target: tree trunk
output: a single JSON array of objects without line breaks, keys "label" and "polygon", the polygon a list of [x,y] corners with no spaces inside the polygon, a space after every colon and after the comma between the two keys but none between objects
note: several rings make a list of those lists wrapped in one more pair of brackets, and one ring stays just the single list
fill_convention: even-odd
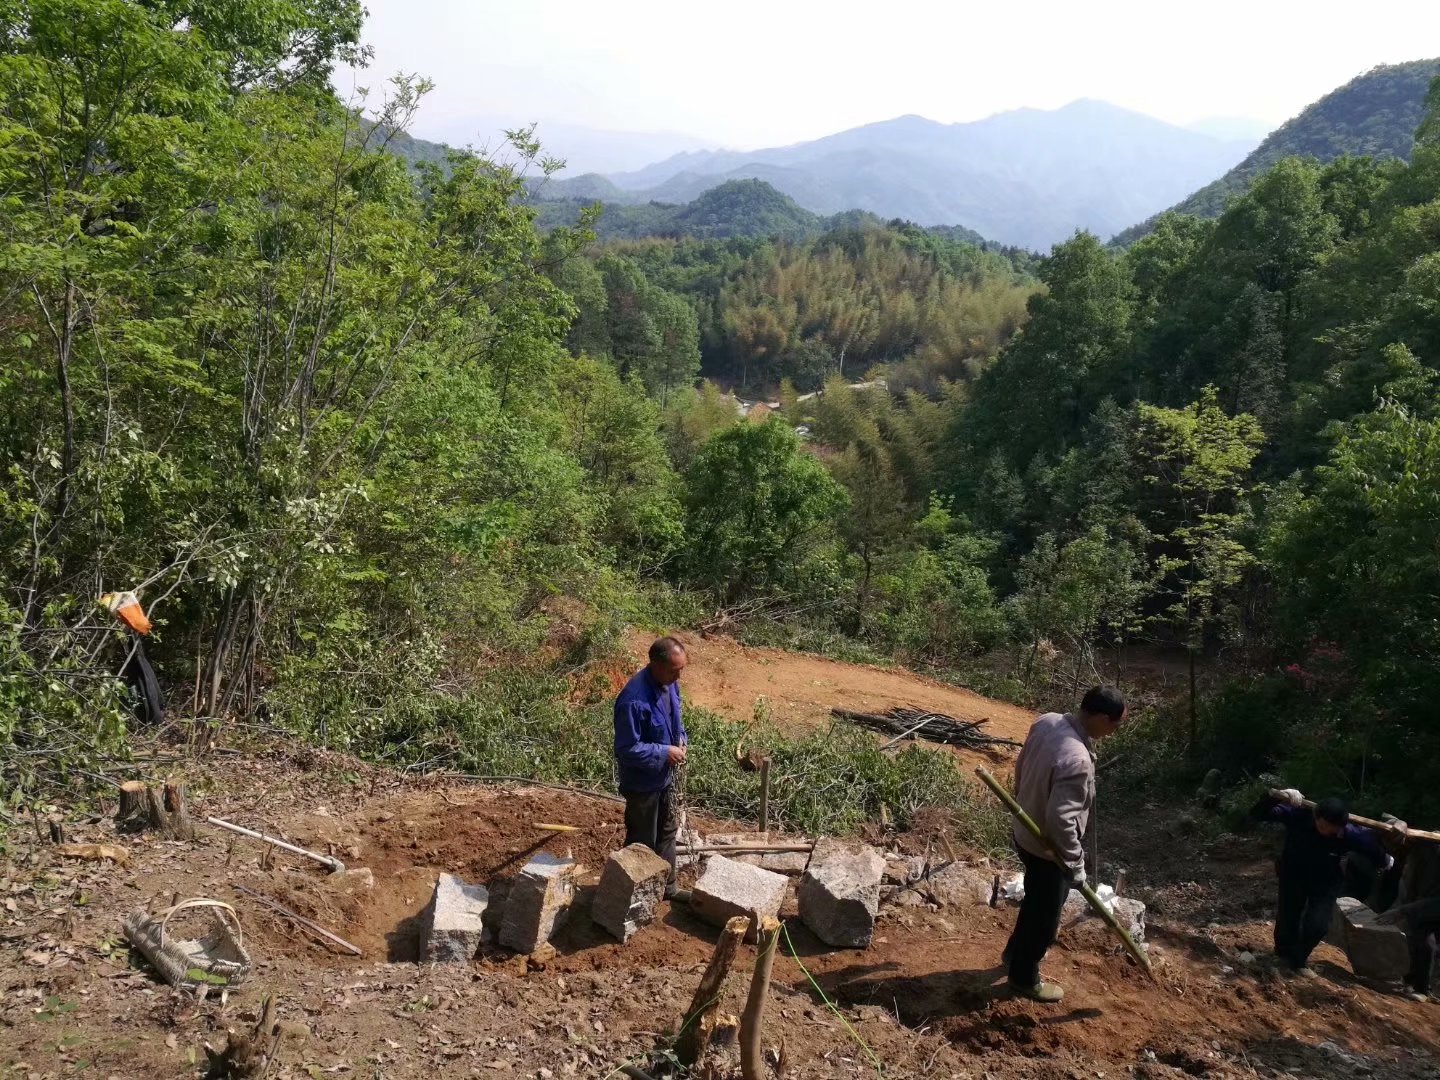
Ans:
[{"label": "tree trunk", "polygon": [[678,1038],[675,1049],[676,1057],[683,1066],[690,1068],[702,1058],[717,1026],[719,1002],[724,981],[732,965],[735,953],[748,928],[749,919],[736,916],[728,921],[717,944],[709,964],[696,990],[686,1014],[685,1024]]},{"label": "tree trunk", "polygon": [[1196,650],[1193,646],[1188,649],[1189,716],[1189,753],[1192,759],[1198,755],[1199,747],[1198,730],[1197,685],[1196,660]]}]

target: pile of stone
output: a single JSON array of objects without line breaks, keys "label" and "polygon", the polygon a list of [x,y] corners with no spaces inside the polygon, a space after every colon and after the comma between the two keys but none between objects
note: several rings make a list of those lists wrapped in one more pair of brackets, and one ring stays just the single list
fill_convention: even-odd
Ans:
[{"label": "pile of stone", "polygon": [[[467,884],[452,874],[441,874],[423,921],[420,957],[431,962],[470,961],[484,944],[496,943],[515,952],[532,955],[545,951],[555,933],[566,924],[576,899],[579,868],[573,859],[543,853],[532,858],[510,882],[497,882],[493,889]],[[632,845],[612,854],[603,868],[591,906],[591,919],[608,933],[623,942],[656,918],[669,872],[669,864],[642,845]]]},{"label": "pile of stone", "polygon": [[[778,918],[794,878],[799,920],[824,943],[834,948],[867,948],[873,940],[877,918],[884,904],[924,904],[933,910],[988,905],[996,902],[996,875],[988,865],[955,861],[932,868],[923,857],[887,853],[862,842],[821,838],[809,852],[734,852],[703,855],[701,872],[689,896],[690,913],[720,928],[734,917]],[[467,961],[490,942],[532,956],[549,948],[550,939],[568,920],[576,897],[578,869],[573,859],[541,854],[529,861],[511,882],[496,881],[490,890],[442,873],[425,918],[421,954],[428,961]],[[589,909],[592,921],[622,944],[658,918],[669,872],[668,864],[643,845],[632,845],[610,855],[602,869]],[[1115,914],[1137,942],[1144,940],[1145,906],[1127,897],[1110,899]],[[1072,894],[1065,906],[1062,926],[1087,928],[1087,920],[1104,930],[1079,894]],[[703,846],[754,843],[755,837],[707,837]]]}]

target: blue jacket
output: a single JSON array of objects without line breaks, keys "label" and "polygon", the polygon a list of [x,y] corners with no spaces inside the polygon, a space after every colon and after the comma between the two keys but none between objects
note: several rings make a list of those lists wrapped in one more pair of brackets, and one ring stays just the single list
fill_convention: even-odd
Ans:
[{"label": "blue jacket", "polygon": [[662,688],[656,683],[647,667],[634,675],[618,696],[614,705],[615,751],[619,775],[619,789],[622,794],[637,794],[661,791],[671,783],[671,768],[668,757],[668,747],[686,744],[688,738],[683,724],[678,683]]},{"label": "blue jacket", "polygon": [[1257,804],[1254,812],[1257,817],[1284,825],[1286,835],[1279,865],[1281,874],[1307,887],[1319,890],[1338,888],[1344,883],[1345,875],[1341,862],[1342,856],[1351,851],[1359,851],[1376,863],[1377,869],[1383,865],[1385,853],[1376,834],[1371,829],[1349,824],[1335,837],[1323,837],[1315,827],[1313,810],[1306,808],[1295,808],[1275,802],[1267,797]]}]

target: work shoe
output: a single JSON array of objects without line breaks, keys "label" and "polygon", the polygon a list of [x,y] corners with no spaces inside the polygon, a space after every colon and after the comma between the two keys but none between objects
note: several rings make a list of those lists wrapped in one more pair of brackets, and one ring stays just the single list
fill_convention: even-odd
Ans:
[{"label": "work shoe", "polygon": [[1031,986],[1025,986],[1012,981],[1007,984],[1014,995],[1027,998],[1034,1001],[1047,1004],[1059,1003],[1064,998],[1064,990],[1056,984],[1044,981],[1040,981]]}]

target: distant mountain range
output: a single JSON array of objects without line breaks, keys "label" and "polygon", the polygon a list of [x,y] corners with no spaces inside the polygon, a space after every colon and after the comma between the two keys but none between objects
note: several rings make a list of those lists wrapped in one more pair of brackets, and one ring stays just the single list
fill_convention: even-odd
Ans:
[{"label": "distant mountain range", "polygon": [[[1268,136],[1238,165],[1171,208],[1176,212],[1205,217],[1219,216],[1230,199],[1246,190],[1255,178],[1285,156],[1308,156],[1325,163],[1346,155],[1409,159],[1431,80],[1440,75],[1440,58],[1374,68],[1312,104]],[[1150,232],[1152,218],[1117,235],[1114,242],[1123,246]]]},{"label": "distant mountain range", "polygon": [[[1022,109],[973,123],[945,125],[913,115],[860,127],[813,141],[751,152],[701,149],[676,153],[638,169],[536,180],[530,189],[543,225],[573,221],[580,207],[598,201],[606,207],[597,230],[604,237],[655,235],[811,235],[845,216],[858,220],[903,220],[927,227],[944,226],[967,242],[1042,250],[1084,228],[1123,245],[1145,234],[1163,209],[1214,217],[1260,173],[1286,155],[1306,155],[1326,162],[1345,154],[1408,159],[1430,80],[1440,73],[1440,58],[1375,68],[1314,103],[1255,146],[1255,120],[1215,117],[1183,128],[1101,102],[1083,100],[1054,111]],[[444,159],[444,146],[401,135],[391,149],[412,161]],[[756,180],[762,184],[731,186],[735,180]]]},{"label": "distant mountain range", "polygon": [[1171,204],[1240,161],[1256,145],[1250,140],[1222,139],[1098,101],[1082,100],[1056,110],[1021,109],[971,123],[945,124],[909,115],[789,146],[752,151],[704,150],[677,154],[635,171],[550,180],[536,194],[542,198],[586,198],[619,203],[685,203],[727,179],[761,179],[821,216],[854,209],[926,225],[961,225],[1004,244],[1044,249],[1083,228],[1107,236]]}]

